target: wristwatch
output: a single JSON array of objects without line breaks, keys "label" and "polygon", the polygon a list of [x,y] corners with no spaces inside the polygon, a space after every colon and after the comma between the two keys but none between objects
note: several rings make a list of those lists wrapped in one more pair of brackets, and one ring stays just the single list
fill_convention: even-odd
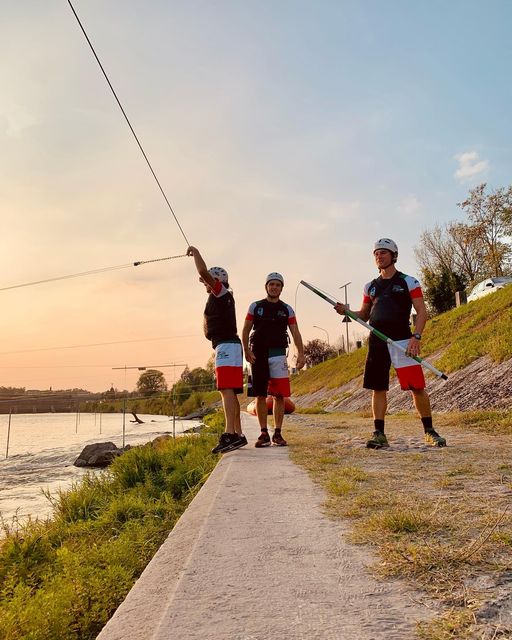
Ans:
[{"label": "wristwatch", "polygon": [[415,333],[411,335],[413,336],[411,337],[413,337],[417,340],[421,340],[421,336],[422,337],[420,333]]}]

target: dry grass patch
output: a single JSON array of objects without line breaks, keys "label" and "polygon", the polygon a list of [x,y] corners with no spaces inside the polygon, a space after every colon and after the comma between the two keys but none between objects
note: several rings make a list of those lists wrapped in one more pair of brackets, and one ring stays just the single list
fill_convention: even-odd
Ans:
[{"label": "dry grass patch", "polygon": [[[351,540],[356,544],[372,546],[377,557],[373,570],[384,578],[400,577],[439,600],[443,607],[443,615],[418,627],[418,637],[430,640],[476,638],[512,638],[512,619],[510,630],[502,621],[507,608],[512,611],[512,511],[509,507],[512,496],[512,417],[498,412],[436,416],[435,426],[449,441],[446,449],[431,448],[424,445],[421,422],[415,417],[406,415],[389,417],[386,429],[391,448],[377,451],[366,449],[365,442],[371,430],[371,419],[343,414],[291,417],[287,426],[292,458],[309,472],[327,491],[326,509],[332,518],[350,518],[352,522]],[[495,616],[479,614],[488,603],[494,604]],[[483,575],[487,581],[485,590],[480,587]]]}]

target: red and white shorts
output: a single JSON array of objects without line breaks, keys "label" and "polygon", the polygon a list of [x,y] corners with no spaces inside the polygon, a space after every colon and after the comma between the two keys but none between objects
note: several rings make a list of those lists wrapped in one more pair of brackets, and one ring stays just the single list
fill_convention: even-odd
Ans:
[{"label": "red and white shorts", "polygon": [[240,341],[234,341],[232,342],[221,342],[215,348],[215,363],[216,385],[218,390],[225,389],[234,389],[236,393],[243,393],[243,364],[242,347]]},{"label": "red and white shorts", "polygon": [[252,374],[252,386],[251,397],[270,395],[280,397],[289,397],[291,393],[286,353],[286,349],[282,348],[271,348],[267,350],[255,350],[256,362],[251,366]]}]

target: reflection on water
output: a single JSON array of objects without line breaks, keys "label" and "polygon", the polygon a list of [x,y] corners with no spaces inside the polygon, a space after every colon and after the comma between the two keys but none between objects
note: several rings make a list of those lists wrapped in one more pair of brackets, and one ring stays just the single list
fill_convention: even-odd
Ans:
[{"label": "reflection on water", "polygon": [[[59,488],[67,488],[86,473],[86,469],[74,467],[73,463],[85,445],[97,442],[111,441],[119,447],[123,447],[123,414],[115,414],[57,414],[12,414],[7,459],[8,415],[0,415],[0,515],[8,522],[17,514],[20,519],[28,516],[44,518],[51,514],[52,508],[42,491],[47,488],[53,493]],[[144,424],[134,423],[128,413],[125,418],[124,443],[132,445],[146,443],[161,434],[173,434],[173,419],[165,416],[139,415]],[[176,419],[174,427],[177,436],[199,423],[191,420],[184,421]]]}]

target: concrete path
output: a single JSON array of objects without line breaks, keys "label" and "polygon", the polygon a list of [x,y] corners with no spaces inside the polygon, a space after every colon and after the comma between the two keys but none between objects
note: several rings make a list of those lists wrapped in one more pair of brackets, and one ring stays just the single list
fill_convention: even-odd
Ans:
[{"label": "concrete path", "polygon": [[377,582],[365,568],[370,559],[366,550],[348,544],[343,540],[344,526],[328,519],[322,512],[323,492],[313,484],[306,473],[290,461],[287,448],[255,449],[253,444],[259,432],[255,418],[244,413],[243,428],[249,441],[249,446],[224,456],[116,613],[100,634],[98,640],[348,640],[413,639],[415,621],[431,617],[428,610],[412,599],[412,595],[400,583]]}]

